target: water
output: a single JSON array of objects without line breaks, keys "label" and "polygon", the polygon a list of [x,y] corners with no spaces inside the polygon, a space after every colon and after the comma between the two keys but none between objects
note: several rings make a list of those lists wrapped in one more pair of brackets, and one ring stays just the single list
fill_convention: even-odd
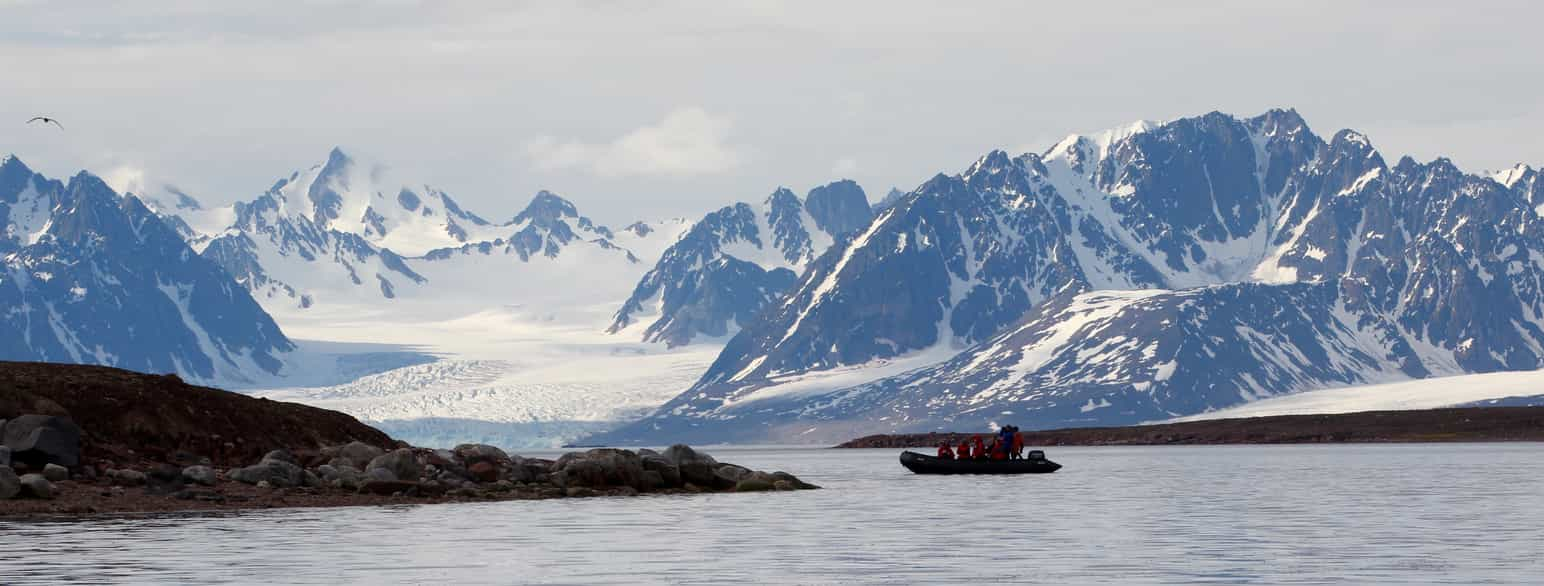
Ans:
[{"label": "water", "polygon": [[1445,445],[1059,448],[1047,454],[1066,466],[1057,474],[1010,477],[923,477],[909,474],[896,463],[896,450],[719,450],[720,459],[763,469],[784,469],[828,488],[811,492],[519,502],[407,507],[267,511],[236,514],[0,524],[0,583],[119,582],[154,583],[563,583],[830,584],[1007,582],[1073,583],[1544,583],[1544,444],[1449,444]]}]

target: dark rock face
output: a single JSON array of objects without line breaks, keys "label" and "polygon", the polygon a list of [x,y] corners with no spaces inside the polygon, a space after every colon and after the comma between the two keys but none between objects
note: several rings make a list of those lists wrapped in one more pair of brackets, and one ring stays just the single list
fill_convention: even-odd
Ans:
[{"label": "dark rock face", "polygon": [[0,466],[0,501],[13,498],[20,494],[22,487],[18,476],[13,469],[8,466]]},{"label": "dark rock face", "polygon": [[743,202],[706,215],[662,255],[618,311],[609,332],[617,333],[642,320],[652,320],[642,333],[644,341],[663,342],[672,347],[687,344],[699,336],[722,337],[751,323],[762,310],[784,294],[802,271],[835,240],[849,235],[858,227],[866,225],[872,214],[861,188],[849,180],[814,189],[804,201],[786,188],[777,189],[758,206]]},{"label": "dark rock face", "polygon": [[54,488],[51,482],[42,475],[34,473],[22,475],[18,480],[20,487],[20,492],[18,496],[31,498],[44,499],[49,499],[54,498]]},{"label": "dark rock face", "polygon": [[[771,304],[736,335],[696,385],[643,421],[585,442],[793,440],[808,432],[912,431],[1011,420],[1026,427],[1126,423],[1220,408],[1276,394],[1408,377],[1540,368],[1544,355],[1544,220],[1535,208],[1541,198],[1537,172],[1523,166],[1493,178],[1465,174],[1445,159],[1388,165],[1364,135],[1348,130],[1320,139],[1293,110],[1276,110],[1245,120],[1218,113],[1066,140],[1042,154],[989,153],[957,176],[939,175],[886,207],[868,226],[812,262],[783,301]],[[950,353],[890,378],[877,376],[816,393],[761,393],[794,375]],[[1111,295],[1105,291],[1142,291],[1152,294]]]},{"label": "dark rock face", "polygon": [[850,180],[843,180],[812,189],[805,200],[805,207],[821,231],[837,236],[854,233],[867,226],[873,217],[874,213],[870,206],[865,193],[857,183]]},{"label": "dark rock face", "polygon": [[120,197],[96,177],[83,172],[65,184],[37,175],[12,156],[0,165],[0,303],[13,310],[0,317],[0,359],[103,364],[151,372],[176,372],[203,379],[278,371],[282,354],[294,348],[275,323],[220,266],[194,253],[178,233],[134,197]]},{"label": "dark rock face", "polygon": [[391,438],[347,415],[297,404],[263,400],[231,392],[186,384],[176,376],[148,375],[99,366],[0,362],[0,418],[16,419],[43,405],[49,407],[48,415],[68,432],[62,420],[66,418],[80,429],[90,430],[89,435],[78,435],[80,455],[86,461],[128,457],[127,450],[134,450],[134,457],[171,462],[180,451],[205,455],[217,466],[240,466],[254,461],[276,446],[298,452],[357,440],[377,446],[391,445]]},{"label": "dark rock face", "polygon": [[9,450],[11,460],[23,462],[34,468],[41,469],[47,464],[55,464],[67,467],[77,466],[80,461],[81,430],[70,418],[32,414],[16,417],[6,422],[3,428],[3,443]]},{"label": "dark rock face", "polygon": [[399,480],[417,480],[420,476],[422,468],[412,450],[407,448],[399,448],[399,449],[388,452],[370,461],[365,470],[368,475],[376,470],[383,470],[390,473],[393,478]]}]

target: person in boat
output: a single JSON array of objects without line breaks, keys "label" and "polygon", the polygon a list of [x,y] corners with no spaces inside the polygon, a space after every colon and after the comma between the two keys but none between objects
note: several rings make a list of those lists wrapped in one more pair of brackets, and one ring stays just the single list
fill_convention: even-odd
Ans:
[{"label": "person in boat", "polygon": [[955,459],[954,453],[947,442],[939,443],[937,457],[940,459],[951,460]]},{"label": "person in boat", "polygon": [[972,439],[971,459],[987,459],[987,453],[984,445],[984,441],[980,435],[975,435]]},{"label": "person in boat", "polygon": [[1012,444],[1012,455],[1013,459],[1023,459],[1024,441],[1023,435],[1016,426],[1014,426]]},{"label": "person in boat", "polygon": [[968,440],[962,438],[962,440],[958,447],[956,458],[962,460],[966,460],[970,459],[970,445]]}]

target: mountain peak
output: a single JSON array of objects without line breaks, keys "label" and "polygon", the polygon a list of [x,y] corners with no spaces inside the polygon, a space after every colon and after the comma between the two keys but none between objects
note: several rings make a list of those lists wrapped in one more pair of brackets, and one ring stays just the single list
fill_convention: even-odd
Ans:
[{"label": "mountain peak", "polygon": [[341,146],[336,146],[331,149],[328,158],[328,164],[330,165],[336,162],[340,163],[345,162],[350,160],[349,156],[342,150]]},{"label": "mountain peak", "polygon": [[564,218],[578,217],[577,209],[572,203],[558,195],[546,190],[541,190],[532,199],[525,209],[515,216],[514,223],[520,223],[529,219],[540,225],[545,225]]},{"label": "mountain peak", "polygon": [[797,206],[801,203],[797,195],[789,189],[785,187],[780,186],[764,200],[769,207],[776,208],[790,205],[791,204]]},{"label": "mountain peak", "polygon": [[805,206],[820,229],[834,235],[857,231],[868,224],[873,216],[873,211],[863,190],[855,181],[844,179],[811,189],[805,200]]},{"label": "mountain peak", "polygon": [[24,171],[30,174],[31,170],[20,158],[13,154],[8,154],[0,162],[0,170],[11,172]]},{"label": "mountain peak", "polygon": [[1512,187],[1518,182],[1522,180],[1535,171],[1532,167],[1526,164],[1519,162],[1512,167],[1507,169],[1490,173],[1490,177],[1505,186]]}]

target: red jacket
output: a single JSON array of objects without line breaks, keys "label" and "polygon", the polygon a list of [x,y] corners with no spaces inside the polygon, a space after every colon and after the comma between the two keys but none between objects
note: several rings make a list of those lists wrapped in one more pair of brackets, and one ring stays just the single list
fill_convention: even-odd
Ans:
[{"label": "red jacket", "polygon": [[950,447],[946,444],[938,447],[937,457],[944,459],[954,459],[954,454]]}]

